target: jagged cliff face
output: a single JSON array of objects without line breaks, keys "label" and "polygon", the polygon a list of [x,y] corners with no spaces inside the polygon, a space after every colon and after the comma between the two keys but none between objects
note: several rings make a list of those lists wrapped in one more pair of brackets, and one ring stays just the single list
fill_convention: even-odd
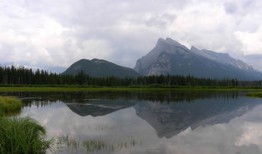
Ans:
[{"label": "jagged cliff face", "polygon": [[192,75],[197,77],[212,78],[220,79],[227,78],[234,78],[247,80],[262,79],[262,74],[259,72],[254,70],[253,68],[242,61],[234,59],[227,54],[221,53],[217,53],[213,51],[207,50],[200,50],[194,47],[190,49],[179,43],[169,38],[165,39],[159,39],[156,45],[148,54],[137,60],[136,65],[134,69],[139,73],[143,75],[161,75],[159,74],[168,75],[166,74],[175,75]]},{"label": "jagged cliff face", "polygon": [[134,69],[138,72],[145,75],[149,75],[166,74],[171,71],[171,62],[169,58],[169,56],[170,54],[175,55],[184,55],[189,54],[189,50],[184,46],[177,42],[169,38],[168,38],[165,40],[160,38],[157,43],[157,44],[149,53],[138,60]]}]

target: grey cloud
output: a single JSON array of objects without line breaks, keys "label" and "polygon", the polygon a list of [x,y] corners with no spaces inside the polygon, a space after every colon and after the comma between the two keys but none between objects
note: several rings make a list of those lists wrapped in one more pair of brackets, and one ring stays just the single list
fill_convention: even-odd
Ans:
[{"label": "grey cloud", "polygon": [[255,54],[251,55],[247,55],[243,57],[242,58],[242,59],[251,65],[257,70],[261,71],[262,73],[262,54]]},{"label": "grey cloud", "polygon": [[159,15],[153,16],[146,20],[145,22],[147,26],[151,27],[166,28],[166,26],[170,23],[174,22],[175,18],[176,20],[176,16],[177,15],[166,13],[162,15]]},{"label": "grey cloud", "polygon": [[259,11],[261,7],[262,6],[261,1],[257,0],[251,0],[253,1],[247,0],[242,0],[236,1],[230,0],[232,1],[227,1],[225,0],[223,4],[225,12],[229,14],[234,15],[235,18],[242,17],[246,15],[254,13]]},{"label": "grey cloud", "polygon": [[[252,7],[254,7],[254,5],[256,5],[257,2],[259,2],[259,1],[255,1],[256,0],[250,1],[250,0],[242,0],[242,6],[244,9],[248,9],[249,8],[252,9]],[[253,6],[252,6],[253,5]]]},{"label": "grey cloud", "polygon": [[238,6],[236,4],[232,3],[226,3],[224,4],[225,10],[228,14],[233,14],[237,13],[238,9]]},{"label": "grey cloud", "polygon": [[[260,20],[262,12],[259,8],[262,4],[260,1],[256,0],[249,4],[244,0],[238,2],[218,1],[220,0],[211,1],[205,0],[201,1],[181,0],[159,0],[153,1],[143,0],[139,1],[117,0],[96,0],[98,1],[84,0],[75,1],[73,0],[37,0],[39,1],[27,0],[20,1],[14,0],[6,0],[0,2],[0,54],[1,52],[0,60],[4,61],[8,60],[20,63],[24,62],[41,65],[66,66],[81,58],[107,58],[107,60],[126,66],[133,67],[136,60],[151,50],[159,37],[171,37],[180,41],[202,48],[206,48],[223,52],[228,51],[233,54],[241,54],[245,49],[244,43],[239,41],[235,36],[235,31],[257,33],[262,27]],[[29,57],[23,58],[23,53],[28,53]],[[6,36],[11,36],[7,42]],[[227,12],[230,16],[224,14]],[[6,51],[10,51],[7,55]]]}]

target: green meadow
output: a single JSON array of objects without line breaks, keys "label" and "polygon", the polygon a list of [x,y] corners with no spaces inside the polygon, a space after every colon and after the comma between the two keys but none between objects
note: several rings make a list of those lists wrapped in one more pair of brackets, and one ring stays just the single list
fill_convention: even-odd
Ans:
[{"label": "green meadow", "polygon": [[179,86],[173,87],[158,85],[150,85],[148,86],[140,86],[120,87],[109,87],[89,86],[24,86],[18,86],[11,87],[13,86],[5,87],[0,87],[0,92],[65,92],[84,91],[154,91],[173,90],[222,90],[259,90],[258,88],[248,87],[243,87],[239,88],[235,87],[215,86]]}]

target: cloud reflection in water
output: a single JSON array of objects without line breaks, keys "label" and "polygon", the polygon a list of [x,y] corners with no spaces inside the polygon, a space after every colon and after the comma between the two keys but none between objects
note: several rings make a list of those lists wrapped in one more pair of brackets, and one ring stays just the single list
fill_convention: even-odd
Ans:
[{"label": "cloud reflection in water", "polygon": [[[69,136],[81,141],[88,139],[96,139],[105,141],[107,143],[117,143],[134,140],[140,145],[120,149],[110,153],[169,153],[190,154],[194,153],[209,154],[221,154],[230,153],[243,154],[247,153],[258,154],[262,152],[262,134],[260,130],[262,130],[262,106],[259,100],[240,96],[240,97],[232,99],[214,98],[203,99],[194,101],[188,104],[170,103],[153,103],[149,101],[138,101],[132,106],[128,105],[105,115],[100,113],[99,116],[93,116],[86,114],[86,116],[79,115],[72,111],[66,104],[61,101],[54,102],[49,105],[40,107],[33,106],[24,108],[21,116],[30,116],[38,121],[46,127],[50,137],[57,136]],[[205,101],[210,103],[212,108],[206,108]],[[159,136],[158,132],[166,133],[170,136],[163,135]],[[152,122],[159,120],[154,124],[162,126],[156,127]],[[202,106],[203,110],[196,112],[194,110],[200,109]],[[181,119],[187,116],[192,116],[185,119]],[[181,120],[182,124],[177,122]],[[201,115],[197,114],[204,113]]]}]

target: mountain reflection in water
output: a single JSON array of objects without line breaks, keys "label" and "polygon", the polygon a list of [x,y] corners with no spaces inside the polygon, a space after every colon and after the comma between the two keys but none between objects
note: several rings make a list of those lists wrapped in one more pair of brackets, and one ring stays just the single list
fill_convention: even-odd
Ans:
[{"label": "mountain reflection in water", "polygon": [[[65,143],[60,146],[61,150],[56,153],[68,154],[72,153],[121,154],[130,154],[151,153],[160,154],[177,153],[182,154],[201,153],[206,154],[215,153],[219,154],[230,153],[234,153],[243,154],[247,153],[258,154],[262,153],[262,135],[261,131],[262,127],[262,103],[261,99],[250,98],[245,96],[245,92],[233,91],[228,92],[216,91],[156,91],[139,91],[135,92],[81,92],[23,93],[3,93],[0,95],[14,95],[23,99],[24,107],[20,115],[22,117],[29,116],[36,120],[46,128],[48,137],[53,138],[64,139]],[[80,146],[87,142],[94,151],[90,151],[86,146]],[[103,144],[103,148],[99,147]]]},{"label": "mountain reflection in water", "polygon": [[234,118],[242,115],[253,109],[259,103],[251,103],[246,99],[241,98],[241,101],[236,97],[226,99],[222,97],[214,99],[203,99],[192,101],[190,103],[183,101],[173,102],[169,103],[165,102],[159,103],[161,102],[140,101],[138,100],[136,101],[120,99],[112,100],[89,100],[88,103],[80,104],[73,103],[69,104],[66,104],[72,111],[79,115],[84,116],[90,115],[95,117],[96,116],[103,116],[122,109],[130,107],[134,107],[137,115],[138,116],[148,122],[155,130],[158,136],[161,138],[163,137],[170,138],[175,135],[188,128],[194,129],[200,126],[211,125],[222,123],[226,123]]},{"label": "mountain reflection in water", "polygon": [[131,107],[135,108],[136,115],[147,122],[153,127],[160,138],[164,137],[169,138],[180,133],[182,131],[188,128],[194,129],[201,126],[218,124],[219,123],[226,123],[235,117],[240,116],[253,109],[253,108],[260,103],[249,102],[248,98],[241,96],[241,94],[237,92],[214,92],[210,93],[206,92],[188,92],[167,91],[163,92],[148,92],[144,93],[138,92],[123,92],[115,93],[111,92],[95,93],[26,93],[15,93],[15,95],[20,96],[29,107],[33,103],[42,106],[46,103],[46,105],[51,102],[57,100],[64,102],[69,109],[81,116],[86,116],[90,115],[94,117],[99,116],[104,116],[112,113],[116,111]]},{"label": "mountain reflection in water", "polygon": [[90,115],[94,117],[99,116],[103,116],[119,110],[133,106],[134,104],[129,101],[119,100],[110,100],[108,99],[102,100],[96,99],[98,100],[87,100],[88,103],[66,103],[67,106],[75,113],[81,116],[86,116]]},{"label": "mountain reflection in water", "polygon": [[237,99],[229,99],[226,101],[222,98],[216,99],[206,99],[193,101],[192,103],[185,103],[181,102],[173,103],[158,103],[142,102],[138,103],[134,106],[137,115],[149,123],[153,127],[160,138],[164,137],[169,138],[180,133],[182,131],[188,128],[194,129],[201,126],[218,124],[219,123],[226,123],[235,117],[240,116],[246,113],[254,108],[259,103],[251,103],[244,99],[240,101]]}]

